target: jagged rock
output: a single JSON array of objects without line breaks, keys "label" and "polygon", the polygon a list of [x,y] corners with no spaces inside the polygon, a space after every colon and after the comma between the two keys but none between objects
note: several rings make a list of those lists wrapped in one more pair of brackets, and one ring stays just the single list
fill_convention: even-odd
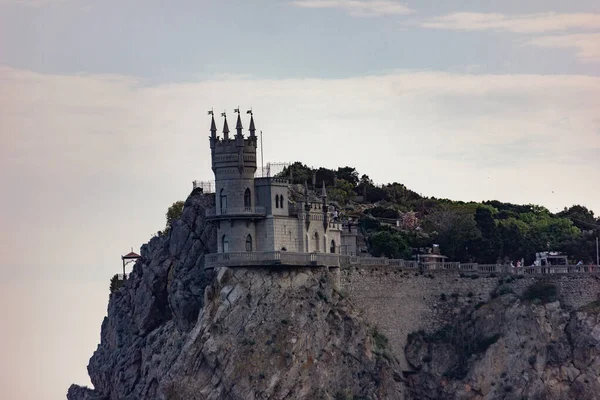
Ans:
[{"label": "jagged rock", "polygon": [[600,316],[596,310],[565,311],[558,301],[546,304],[539,304],[520,300],[516,295],[506,294],[465,316],[453,326],[431,334],[420,332],[411,336],[405,352],[408,360],[419,371],[408,378],[408,398],[423,399],[557,399],[600,399]]},{"label": "jagged rock", "polygon": [[194,192],[187,200],[180,220],[175,221],[169,233],[153,239],[141,249],[141,258],[122,287],[110,296],[108,315],[102,323],[101,342],[87,367],[95,390],[72,385],[67,394],[68,400],[167,399],[265,399],[270,398],[327,399],[363,396],[375,399],[402,399],[402,386],[395,359],[391,358],[350,303],[335,291],[333,277],[326,269],[220,269],[216,277],[204,270],[204,255],[216,250],[215,229],[205,222],[205,209],[213,199]]}]

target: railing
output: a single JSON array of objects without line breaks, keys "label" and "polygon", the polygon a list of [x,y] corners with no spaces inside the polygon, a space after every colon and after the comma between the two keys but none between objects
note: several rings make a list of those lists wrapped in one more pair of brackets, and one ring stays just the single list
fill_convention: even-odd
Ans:
[{"label": "railing", "polygon": [[204,193],[215,193],[215,181],[199,181],[195,180],[192,182],[193,188],[193,189],[200,188],[202,189]]},{"label": "railing", "polygon": [[209,208],[206,211],[206,217],[232,216],[257,215],[262,216],[266,216],[266,208],[262,206],[254,206],[252,207],[230,207],[222,209],[219,209],[215,207]]},{"label": "railing", "polygon": [[531,274],[561,274],[584,273],[600,273],[600,266],[591,265],[516,267],[500,264],[486,264],[450,262],[442,263],[422,263],[398,259],[390,259],[383,257],[368,257],[352,256],[329,253],[311,253],[280,251],[269,251],[265,252],[241,252],[208,254],[206,260],[206,268],[211,268],[223,266],[263,266],[278,265],[301,266],[322,266],[348,268],[358,266],[399,268],[429,270],[467,271],[486,274],[495,273],[508,273],[524,275]]},{"label": "railing", "polygon": [[267,266],[271,265],[316,266],[327,266],[340,267],[340,256],[336,254],[322,253],[309,253],[278,251],[271,252],[246,252],[216,253],[207,255],[206,260],[206,267],[211,268],[225,266]]}]

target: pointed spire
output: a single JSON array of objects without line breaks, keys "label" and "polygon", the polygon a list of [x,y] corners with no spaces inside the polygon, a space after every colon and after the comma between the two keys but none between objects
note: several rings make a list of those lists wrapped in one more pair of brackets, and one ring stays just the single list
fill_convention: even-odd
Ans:
[{"label": "pointed spire", "polygon": [[228,140],[229,138],[229,130],[226,115],[226,113],[224,112],[220,114],[224,117],[224,123],[223,128],[224,140]]},{"label": "pointed spire", "polygon": [[243,128],[239,112],[238,113],[236,127],[237,135],[242,136],[243,134],[242,132]]},{"label": "pointed spire", "polygon": [[325,182],[323,179],[322,186],[322,191],[321,196],[325,198],[326,196],[327,198],[326,189]]},{"label": "pointed spire", "polygon": [[210,128],[211,136],[215,137],[216,135],[217,130],[214,118],[214,115],[211,114],[211,126]]},{"label": "pointed spire", "polygon": [[253,115],[251,115],[250,126],[249,128],[250,136],[255,136],[255,131],[256,131],[254,122],[253,117]]}]

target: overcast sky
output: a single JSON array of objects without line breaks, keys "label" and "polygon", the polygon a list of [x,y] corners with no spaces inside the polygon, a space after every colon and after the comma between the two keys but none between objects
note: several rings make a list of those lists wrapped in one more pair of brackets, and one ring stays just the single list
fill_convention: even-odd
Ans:
[{"label": "overcast sky", "polygon": [[578,203],[600,212],[600,113],[600,2],[589,0],[418,1],[368,0],[143,1],[121,0],[0,0],[0,277],[0,299],[6,308],[0,336],[0,397],[15,399],[61,399],[71,382],[88,383],[85,367],[97,343],[108,296],[109,277],[120,270],[120,255],[138,248],[163,226],[167,207],[190,194],[192,179],[211,180],[207,110],[254,109],[257,129],[264,132],[265,161],[301,161],[312,166],[354,166],[378,183],[397,181],[424,195],[463,200],[491,200],[541,204],[554,212]]}]

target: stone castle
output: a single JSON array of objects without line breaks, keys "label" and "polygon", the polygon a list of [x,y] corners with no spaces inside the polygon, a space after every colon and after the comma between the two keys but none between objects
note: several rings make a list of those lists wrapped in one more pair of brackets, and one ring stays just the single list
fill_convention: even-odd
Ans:
[{"label": "stone castle", "polygon": [[310,195],[305,184],[303,200],[294,202],[290,201],[291,184],[287,179],[272,177],[255,177],[257,166],[257,137],[253,115],[250,116],[249,133],[245,138],[239,110],[237,110],[236,134],[231,138],[225,113],[221,114],[224,118],[222,137],[218,136],[214,116],[211,111],[210,143],[212,166],[215,178],[215,208],[208,210],[208,218],[215,223],[217,229],[218,253],[230,256],[221,256],[221,260],[230,259],[236,255],[238,259],[256,259],[257,255],[242,257],[244,253],[261,253],[265,256],[279,254],[285,251],[288,258],[294,254],[303,259],[299,254],[322,253],[355,255],[356,249],[356,235],[350,232],[344,233],[341,224],[334,215],[333,208],[328,203],[325,185],[318,196]]}]

